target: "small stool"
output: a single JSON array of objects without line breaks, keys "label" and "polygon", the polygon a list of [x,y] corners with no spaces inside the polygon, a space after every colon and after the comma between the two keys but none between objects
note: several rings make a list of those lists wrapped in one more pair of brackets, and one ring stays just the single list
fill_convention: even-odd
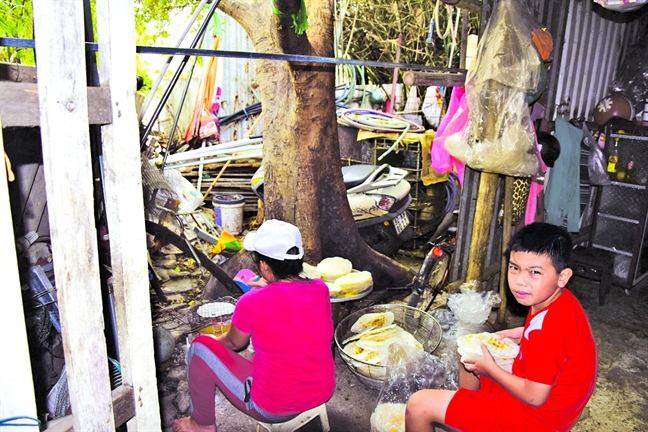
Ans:
[{"label": "small stool", "polygon": [[297,430],[307,423],[319,416],[321,427],[323,432],[328,432],[330,429],[327,412],[326,405],[325,403],[312,409],[303,412],[294,418],[283,423],[268,423],[257,421],[257,432],[259,431],[260,426],[270,432],[292,432]]},{"label": "small stool", "polygon": [[599,305],[604,305],[606,296],[609,291],[611,282],[611,277],[613,270],[614,257],[612,253],[601,249],[590,247],[579,247],[574,248],[571,255],[572,263],[572,269],[575,275],[586,278],[600,281],[599,290]]}]

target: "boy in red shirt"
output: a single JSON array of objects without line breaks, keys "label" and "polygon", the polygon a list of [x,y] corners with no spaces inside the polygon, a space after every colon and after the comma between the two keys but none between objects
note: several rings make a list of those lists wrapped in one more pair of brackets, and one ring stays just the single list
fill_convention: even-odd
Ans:
[{"label": "boy in red shirt", "polygon": [[533,223],[522,228],[510,240],[507,251],[509,288],[519,303],[530,307],[525,326],[496,333],[502,338],[508,337],[520,344],[520,351],[513,364],[512,374],[497,365],[486,347],[482,345],[483,356],[465,360],[465,367],[460,365],[459,391],[423,390],[414,394],[408,401],[406,415],[406,428],[407,432],[433,431],[433,423],[443,424],[460,431],[568,431],[573,427],[594,391],[597,371],[596,346],[586,314],[579,302],[565,287],[573,272],[569,267],[572,244],[570,236],[563,228],[545,223]]}]

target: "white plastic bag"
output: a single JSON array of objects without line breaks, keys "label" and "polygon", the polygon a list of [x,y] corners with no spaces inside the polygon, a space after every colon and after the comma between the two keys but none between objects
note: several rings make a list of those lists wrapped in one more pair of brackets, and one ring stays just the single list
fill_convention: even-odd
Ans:
[{"label": "white plastic bag", "polygon": [[189,180],[185,179],[179,171],[172,169],[168,169],[163,172],[173,190],[180,198],[179,212],[192,212],[198,208],[203,202],[203,197]]}]

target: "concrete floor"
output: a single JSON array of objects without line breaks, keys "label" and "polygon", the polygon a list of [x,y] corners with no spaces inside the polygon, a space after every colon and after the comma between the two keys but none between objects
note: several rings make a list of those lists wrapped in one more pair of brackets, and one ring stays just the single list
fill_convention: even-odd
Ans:
[{"label": "concrete floor", "polygon": [[[648,302],[648,281],[640,284],[627,293],[619,287],[612,287],[604,306],[598,306],[598,283],[576,277],[569,286],[582,303],[589,315],[599,350],[599,374],[596,391],[577,425],[572,430],[576,432],[611,431],[648,431]],[[376,405],[379,391],[362,384],[345,364],[340,356],[336,354],[337,374],[337,385],[335,394],[327,404],[328,415],[332,432],[370,431],[370,417]],[[184,376],[184,361],[182,353],[176,353],[174,359],[164,364],[158,374],[164,430],[169,430],[172,420],[186,415],[188,408],[188,398],[187,385]],[[216,398],[217,411],[216,420],[219,432],[255,431],[255,422],[231,406],[218,392]],[[320,426],[317,419],[299,429],[303,431],[320,431]],[[511,326],[519,325],[521,317],[508,316],[507,321]]]}]

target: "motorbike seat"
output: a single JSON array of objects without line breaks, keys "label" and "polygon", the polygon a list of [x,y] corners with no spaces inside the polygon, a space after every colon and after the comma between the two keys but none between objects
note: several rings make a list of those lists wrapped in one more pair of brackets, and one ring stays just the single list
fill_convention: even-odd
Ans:
[{"label": "motorbike seat", "polygon": [[363,164],[359,165],[346,166],[342,167],[342,172],[345,185],[347,190],[359,185],[363,183],[379,166],[373,165],[367,165]]}]

